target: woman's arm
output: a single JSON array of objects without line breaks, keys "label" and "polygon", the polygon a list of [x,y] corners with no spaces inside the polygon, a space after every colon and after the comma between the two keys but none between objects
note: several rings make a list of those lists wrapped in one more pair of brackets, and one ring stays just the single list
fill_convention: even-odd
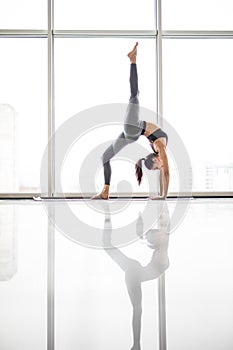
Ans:
[{"label": "woman's arm", "polygon": [[168,192],[169,182],[170,177],[169,172],[165,172],[163,166],[160,171],[160,192],[159,190],[160,196],[150,197],[150,199],[157,200],[161,199],[166,199],[167,197]]},{"label": "woman's arm", "polygon": [[164,181],[163,176],[161,172],[161,170],[159,175],[160,189],[160,193],[159,191],[160,196],[163,196],[164,186]]},{"label": "woman's arm", "polygon": [[169,168],[165,169],[167,168],[162,167],[160,171],[160,176],[162,179],[163,185],[162,192],[161,196],[164,197],[165,200],[167,197],[169,184],[170,176],[169,172]]},{"label": "woman's arm", "polygon": [[162,161],[162,166],[160,170],[160,196],[158,197],[152,197],[152,199],[166,199],[167,197],[169,184],[170,178],[169,167],[167,155],[166,151],[166,147],[163,142],[159,141],[161,140],[157,140],[155,141],[156,147],[156,151],[158,152],[159,156]]}]

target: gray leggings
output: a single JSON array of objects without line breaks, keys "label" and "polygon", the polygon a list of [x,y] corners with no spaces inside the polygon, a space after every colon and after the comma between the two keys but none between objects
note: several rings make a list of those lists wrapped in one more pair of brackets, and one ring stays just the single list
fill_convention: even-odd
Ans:
[{"label": "gray leggings", "polygon": [[118,137],[106,150],[103,154],[102,159],[104,170],[104,177],[106,185],[110,185],[111,176],[111,172],[110,159],[114,157],[119,151],[127,145],[137,140],[141,134],[143,129],[143,121],[139,120],[139,111],[138,88],[138,83],[137,68],[136,64],[130,64],[130,86],[131,94],[124,121],[124,131]]}]

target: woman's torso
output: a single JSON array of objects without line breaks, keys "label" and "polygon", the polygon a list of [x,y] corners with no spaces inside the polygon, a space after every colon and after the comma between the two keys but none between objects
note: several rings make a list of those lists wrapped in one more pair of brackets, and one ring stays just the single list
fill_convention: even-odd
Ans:
[{"label": "woman's torso", "polygon": [[[164,135],[162,134],[165,134],[161,129],[161,128],[155,124],[149,122],[145,122],[145,129],[143,135],[147,137],[149,140],[154,151],[156,152],[156,144],[158,141],[163,143],[166,148],[167,141],[167,137]],[[156,135],[156,133],[159,134],[155,137],[151,137],[155,132]],[[160,132],[159,132],[160,130],[162,131]]]},{"label": "woman's torso", "polygon": [[144,136],[148,137],[150,135],[155,131],[159,129],[159,128],[160,127],[155,124],[149,122],[145,122],[145,127]]}]

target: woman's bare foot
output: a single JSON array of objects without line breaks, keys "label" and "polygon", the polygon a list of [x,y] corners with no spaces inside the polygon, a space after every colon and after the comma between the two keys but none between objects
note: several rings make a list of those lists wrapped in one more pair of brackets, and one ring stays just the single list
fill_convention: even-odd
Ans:
[{"label": "woman's bare foot", "polygon": [[129,55],[127,55],[129,58],[131,63],[136,63],[137,49],[138,43],[137,41],[132,51],[127,54]]},{"label": "woman's bare foot", "polygon": [[104,185],[104,187],[102,191],[98,194],[94,195],[91,199],[99,199],[108,200],[109,198],[109,187],[111,186],[107,185]]},{"label": "woman's bare foot", "polygon": [[94,200],[99,199],[105,200],[108,200],[109,199],[108,195],[106,198],[102,193],[100,193],[95,195],[90,199]]}]

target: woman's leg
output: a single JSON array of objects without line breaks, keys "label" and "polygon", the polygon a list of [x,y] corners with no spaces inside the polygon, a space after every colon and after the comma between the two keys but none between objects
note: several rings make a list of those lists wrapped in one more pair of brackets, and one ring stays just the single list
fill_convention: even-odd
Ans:
[{"label": "woman's leg", "polygon": [[124,133],[121,133],[118,137],[106,150],[103,154],[102,156],[102,160],[104,169],[104,182],[105,184],[103,189],[102,192],[91,198],[94,199],[108,199],[109,197],[109,189],[111,178],[111,169],[110,160],[122,149],[127,145],[135,141],[127,139],[126,140]]},{"label": "woman's leg", "polygon": [[130,88],[131,94],[125,117],[124,124],[124,129],[126,137],[135,141],[138,139],[141,134],[143,127],[143,123],[139,118],[139,110],[138,87],[138,78],[136,61],[137,49],[137,43],[134,48],[128,55],[129,58],[131,63],[130,68]]},{"label": "woman's leg", "polygon": [[127,145],[137,140],[140,135],[143,128],[143,125],[141,121],[139,121],[138,94],[138,80],[136,62],[137,47],[138,43],[137,42],[133,49],[128,55],[131,63],[130,74],[130,84],[131,94],[126,114],[124,125],[124,133],[121,133],[114,143],[110,146],[107,149],[102,156],[102,160],[104,169],[104,176],[105,184],[103,190],[98,194],[92,197],[92,199],[109,199],[109,189],[111,178],[111,169],[110,160],[123,148]]},{"label": "woman's leg", "polygon": [[110,160],[122,149],[127,145],[135,141],[126,139],[124,133],[121,133],[116,140],[117,141],[114,141],[112,145],[108,147],[102,156],[102,160],[104,168],[104,172],[105,184],[110,185],[111,175],[111,171]]},{"label": "woman's leg", "polygon": [[135,96],[136,98],[138,94],[138,78],[136,62],[137,54],[137,49],[138,43],[136,43],[132,51],[128,53],[127,57],[128,56],[130,60],[130,79],[129,77],[130,85],[130,92],[131,90],[130,102],[138,104],[139,103],[137,97],[135,100]]},{"label": "woman's leg", "polygon": [[137,67],[136,63],[131,63],[130,68],[130,80],[129,78],[130,83],[130,87],[131,93],[130,100],[129,100],[130,102],[138,104],[139,102],[137,97],[135,100],[135,96],[136,98],[138,94],[138,80]]}]

